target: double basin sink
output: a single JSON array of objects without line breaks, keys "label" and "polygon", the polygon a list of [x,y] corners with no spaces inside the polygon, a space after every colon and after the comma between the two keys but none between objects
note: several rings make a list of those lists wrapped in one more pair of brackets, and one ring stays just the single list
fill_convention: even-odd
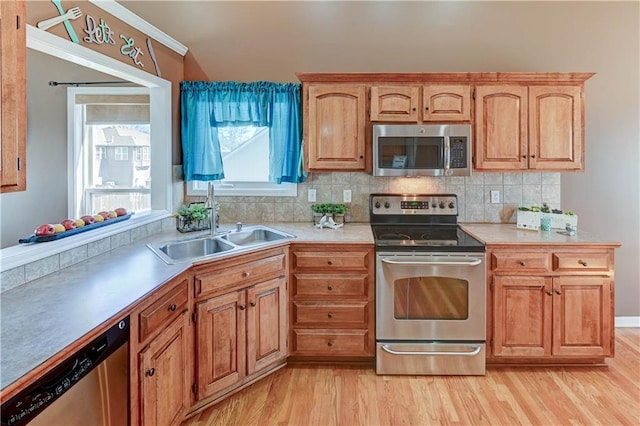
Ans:
[{"label": "double basin sink", "polygon": [[293,235],[260,225],[248,227],[243,230],[185,240],[178,240],[147,245],[152,251],[168,264],[212,258],[233,252],[267,246],[280,241],[296,237]]}]

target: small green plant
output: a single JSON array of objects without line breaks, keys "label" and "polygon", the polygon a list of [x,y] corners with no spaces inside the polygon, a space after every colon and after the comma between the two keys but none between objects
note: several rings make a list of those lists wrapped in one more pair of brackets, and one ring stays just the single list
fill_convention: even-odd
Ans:
[{"label": "small green plant", "polygon": [[347,210],[347,206],[343,204],[323,203],[318,204],[313,204],[311,207],[313,212],[319,214],[345,214]]},{"label": "small green plant", "polygon": [[209,212],[205,205],[203,204],[194,203],[189,206],[183,206],[178,209],[177,216],[188,220],[194,222],[208,219],[209,215]]},{"label": "small green plant", "polygon": [[332,206],[333,214],[338,214],[338,215],[342,214],[342,215],[346,214],[347,210],[347,206],[343,204],[333,204]]}]

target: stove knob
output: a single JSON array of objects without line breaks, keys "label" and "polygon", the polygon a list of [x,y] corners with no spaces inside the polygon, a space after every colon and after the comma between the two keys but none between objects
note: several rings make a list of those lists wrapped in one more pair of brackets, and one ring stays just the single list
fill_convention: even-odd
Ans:
[{"label": "stove knob", "polygon": [[375,208],[380,208],[380,206],[381,206],[379,201],[376,201],[375,204]]},{"label": "stove knob", "polygon": [[455,206],[454,202],[451,201],[448,206],[450,209],[453,209]]},{"label": "stove knob", "polygon": [[431,208],[436,208],[437,206],[437,205],[434,201],[431,206],[433,207]]},{"label": "stove knob", "polygon": [[439,205],[440,208],[444,208],[445,206],[444,202],[440,202]]},{"label": "stove knob", "polygon": [[390,204],[387,200],[384,205],[384,207],[388,209],[389,207],[390,209]]}]

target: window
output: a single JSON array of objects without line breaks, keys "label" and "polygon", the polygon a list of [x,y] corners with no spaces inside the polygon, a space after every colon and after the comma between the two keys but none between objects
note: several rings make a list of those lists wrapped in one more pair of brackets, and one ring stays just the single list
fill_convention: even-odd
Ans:
[{"label": "window", "polygon": [[[224,180],[213,181],[217,195],[259,196],[297,196],[297,185],[292,183],[284,183],[278,184],[269,182],[269,127],[241,126],[239,127],[219,127],[218,132],[225,176]],[[187,195],[206,195],[207,182],[201,181],[188,182],[187,189]]]},{"label": "window", "polygon": [[124,207],[131,212],[143,212],[151,209],[151,133],[149,95],[138,89],[123,89],[122,94],[92,93],[86,90],[81,93],[76,89],[69,89],[73,104],[73,120],[77,158],[71,183],[75,193],[73,217]]}]

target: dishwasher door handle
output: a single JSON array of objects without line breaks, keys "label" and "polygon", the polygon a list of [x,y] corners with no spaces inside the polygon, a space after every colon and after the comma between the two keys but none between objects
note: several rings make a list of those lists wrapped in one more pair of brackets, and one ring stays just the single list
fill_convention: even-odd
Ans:
[{"label": "dishwasher door handle", "polygon": [[407,260],[395,260],[392,258],[382,258],[382,262],[385,263],[399,265],[408,265],[413,266],[418,265],[435,266],[442,265],[465,266],[476,266],[482,263],[482,259],[466,260],[462,261],[444,260],[430,260],[426,259],[422,260],[417,259]]},{"label": "dishwasher door handle", "polygon": [[476,346],[473,350],[460,352],[458,351],[399,351],[390,349],[388,345],[382,345],[381,347],[384,351],[394,355],[414,355],[437,356],[474,356],[479,354],[481,350],[481,346]]}]

